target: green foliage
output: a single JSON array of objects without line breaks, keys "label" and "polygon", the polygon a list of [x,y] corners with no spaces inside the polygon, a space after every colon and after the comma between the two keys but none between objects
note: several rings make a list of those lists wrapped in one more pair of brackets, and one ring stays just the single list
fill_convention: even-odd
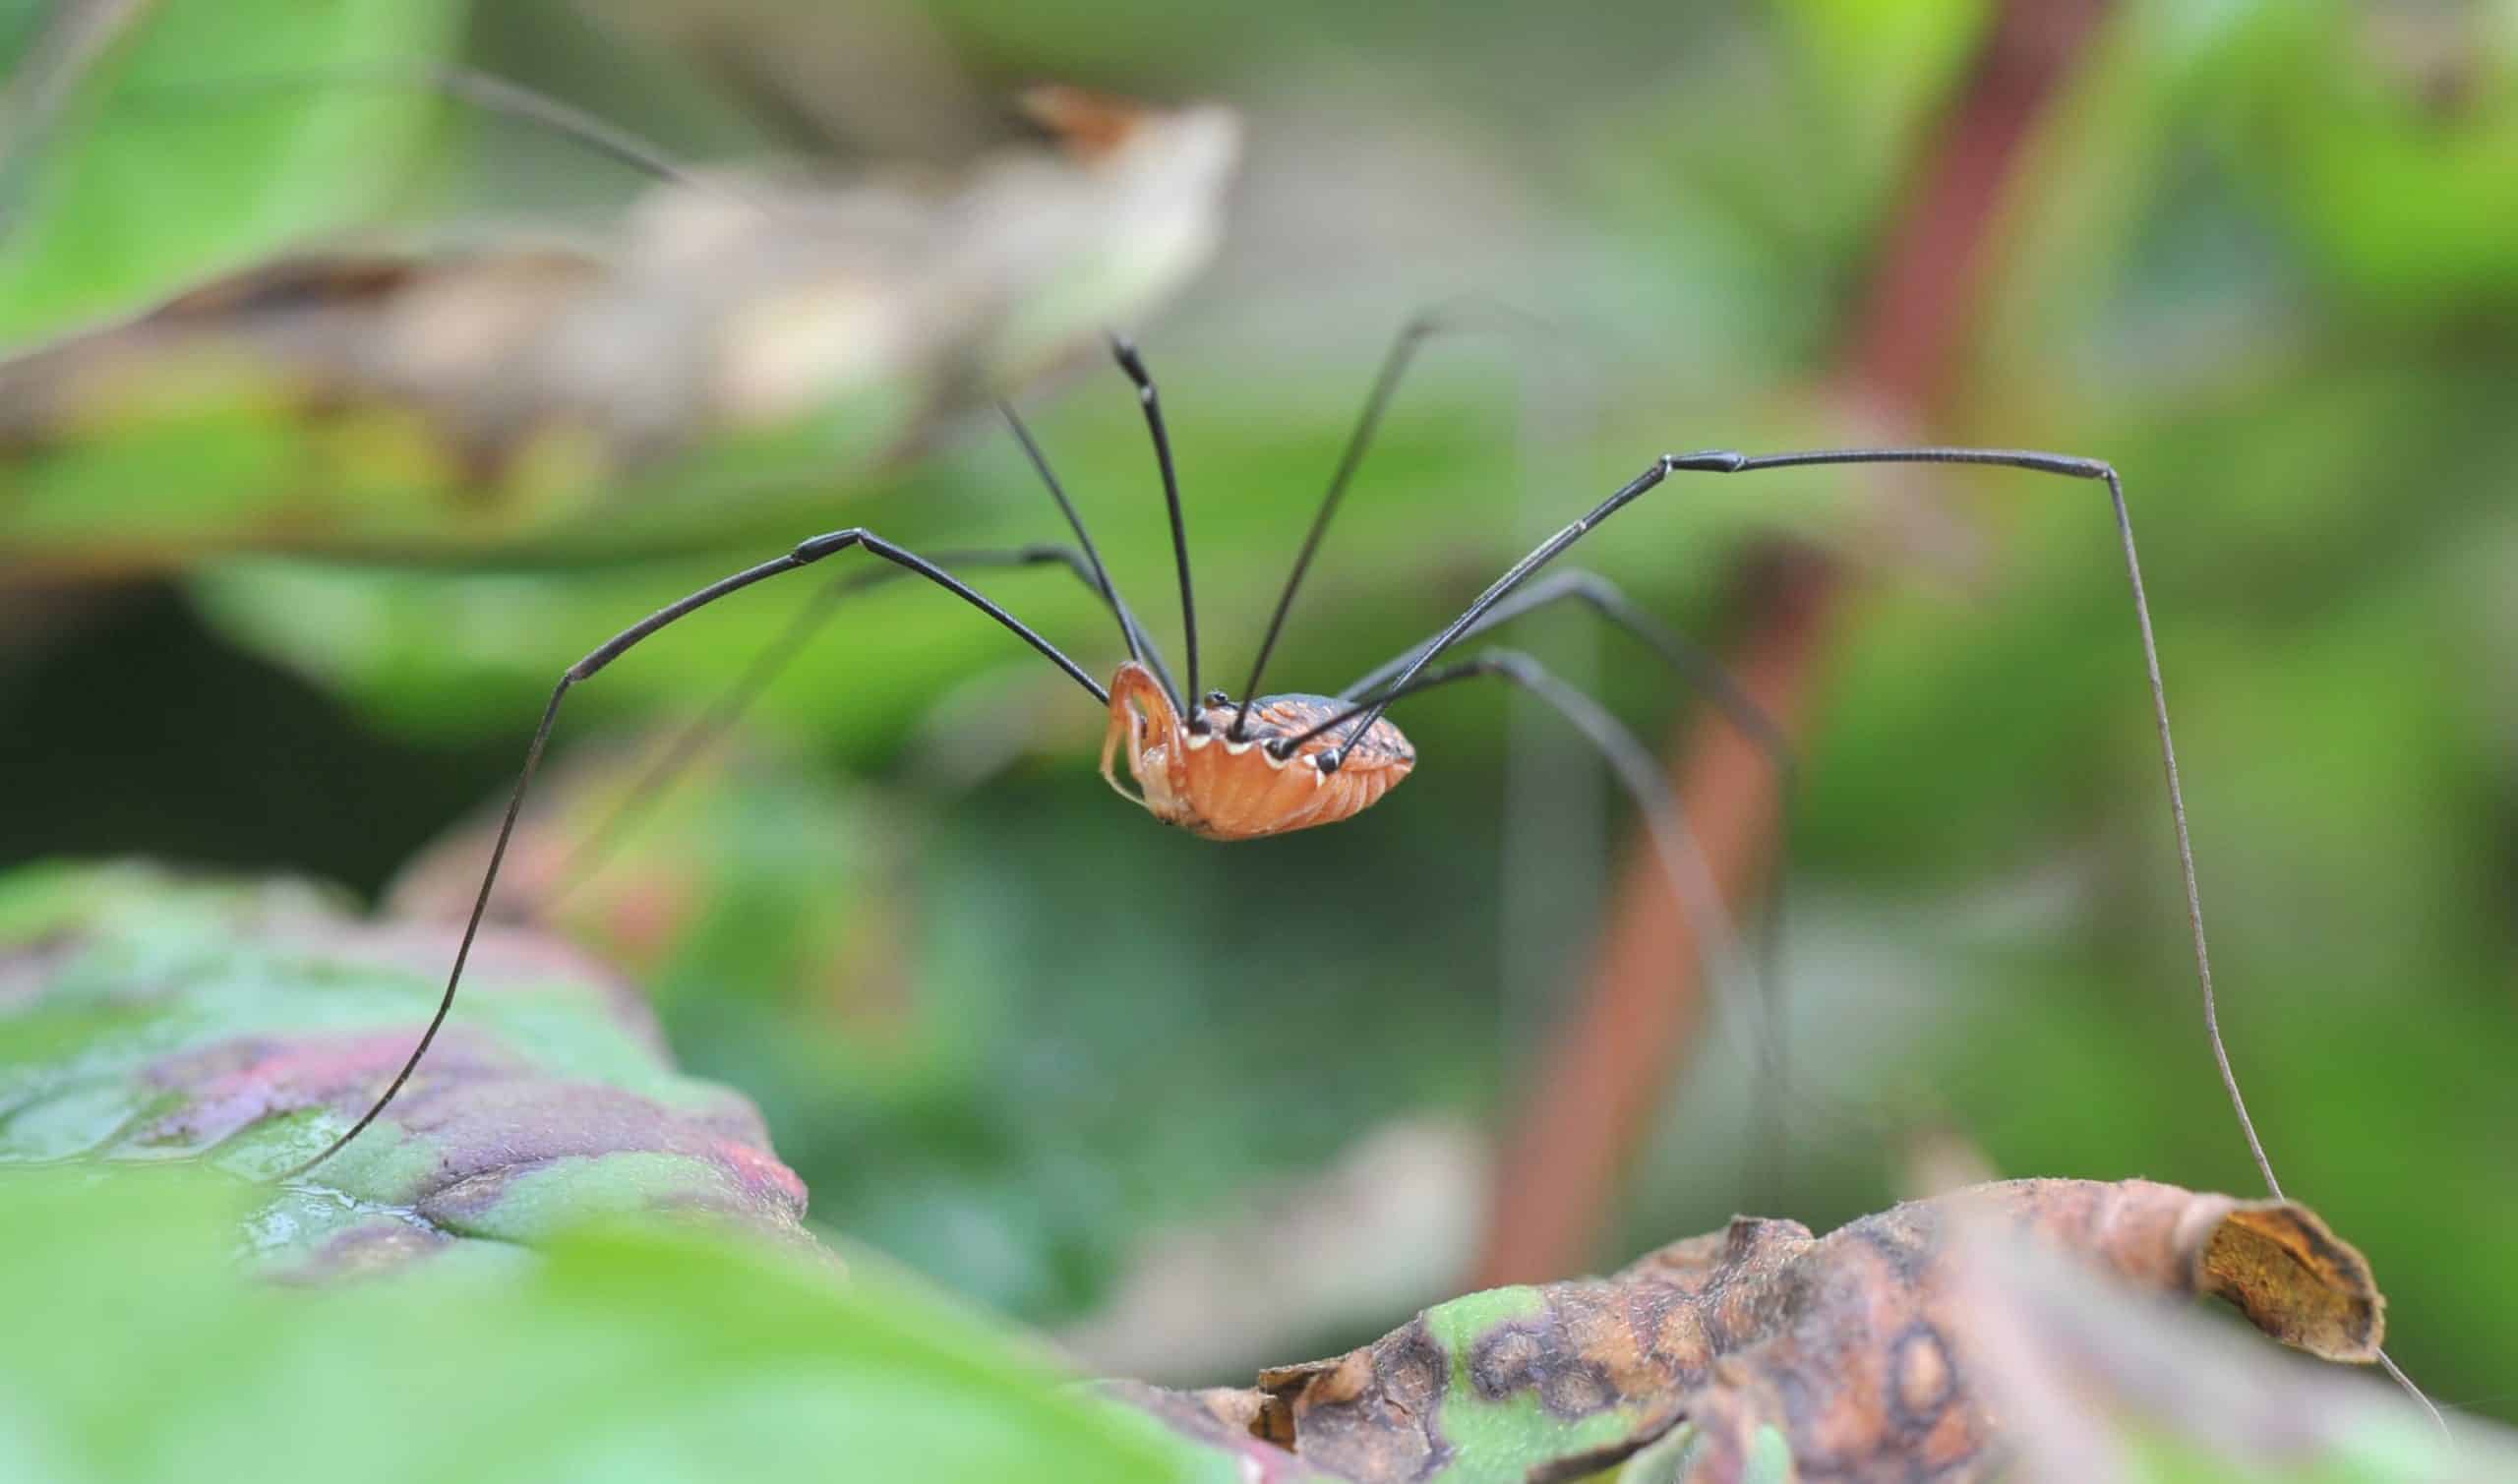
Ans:
[{"label": "green foliage", "polygon": [[386,203],[436,105],[421,92],[373,81],[421,73],[447,56],[458,38],[464,6],[443,0],[157,0],[106,45],[65,102],[23,180],[0,257],[0,340],[22,342],[140,309],[172,292],[323,232],[361,222]]},{"label": "green foliage", "polygon": [[[2497,1168],[2511,1103],[2509,675],[2518,664],[2508,470],[2518,466],[2510,33],[2493,8],[2152,0],[2117,6],[2035,137],[1969,285],[1958,366],[1912,435],[2102,453],[2127,471],[2179,733],[2231,1048],[2287,1181],[2354,1233],[2390,1279],[2397,1355],[2440,1395],[2497,1397],[2518,1359],[2518,1209]],[[1401,713],[1425,764],[1372,815],[1319,836],[1218,849],[1162,831],[1109,798],[1089,770],[1101,720],[1079,692],[949,599],[908,584],[862,600],[759,709],[796,770],[656,820],[653,842],[702,877],[701,909],[645,974],[684,1064],[757,1099],[828,1222],[1042,1324],[1092,1312],[1157,1230],[1223,1219],[1385,1118],[1427,1105],[1509,1118],[1534,1044],[1585,984],[1625,816],[1583,753],[1495,698],[1464,692]],[[1244,105],[1271,169],[1231,217],[1230,273],[1141,332],[1172,413],[1214,673],[1233,686],[1387,333],[1413,306],[1473,286],[1573,326],[1561,357],[1520,341],[1430,344],[1313,575],[1271,683],[1327,690],[1440,623],[1516,555],[1666,447],[1798,445],[1888,436],[1835,394],[1848,322],[1990,8],[1817,1],[1588,7],[1578,22],[1503,3],[1449,8],[1437,34],[1391,11],[1309,0],[1285,19],[1094,0],[1060,7],[931,6],[932,40],[984,80],[1053,75]],[[1913,1124],[1961,1129],[2006,1172],[2148,1173],[2241,1191],[2253,1181],[2203,1046],[2152,736],[2114,536],[2091,491],[2022,476],[1810,477],[1670,485],[1581,548],[1649,608],[1719,642],[1732,559],[1778,530],[1825,543],[1858,570],[1810,732],[1787,943],[1806,1111],[1780,1190],[1742,1168],[1761,1141],[1738,1042],[1716,1026],[1602,1258],[1755,1208],[1828,1223],[1885,1203]],[[210,559],[184,579],[207,627],[343,707],[300,720],[196,695],[165,719],[96,678],[142,674],[164,629],[96,625],[40,663],[46,705],[8,755],[26,837],[101,851],[285,829],[292,859],[380,884],[377,816],[420,790],[495,797],[558,670],[641,614],[807,533],[859,521],[924,550],[1055,538],[1059,522],[997,427],[946,421],[899,480],[838,469],[745,503],[667,505],[631,563],[589,565],[577,549],[407,563]],[[1167,536],[1136,407],[1098,363],[1023,396],[1139,613],[1176,649]],[[686,716],[766,641],[818,575],[771,583],[643,647],[571,700],[561,756],[608,724]],[[1521,634],[1658,738],[1685,704],[1626,650],[1565,618]],[[1116,632],[1068,578],[1046,572],[979,581],[1098,671],[1117,657]],[[105,475],[178,505],[179,438]],[[533,72],[534,7],[499,14],[528,78],[570,77],[582,56]],[[590,910],[647,923],[636,873],[589,888]],[[681,101],[626,93],[619,121],[675,138]],[[371,767],[293,777],[306,735]],[[583,186],[572,162],[510,184],[528,204]]]},{"label": "green foliage", "polygon": [[0,1286],[13,1339],[0,1363],[0,1466],[13,1478],[82,1481],[249,1477],[274,1484],[338,1478],[346,1466],[370,1481],[791,1478],[832,1469],[865,1478],[1166,1481],[1203,1477],[1181,1450],[1145,1425],[1060,1393],[1036,1361],[933,1300],[727,1237],[629,1228],[569,1234],[532,1261],[491,1266],[429,1265],[392,1277],[318,1290],[266,1285],[243,1276],[228,1258],[256,1195],[192,1168],[114,1173],[61,1170],[0,1174],[0,1224],[13,1233]]},{"label": "green foliage", "polygon": [[[338,917],[338,902],[303,886],[173,882],[143,868],[34,868],[0,877],[0,943],[26,985],[0,1021],[0,1161],[201,1159],[228,1174],[265,1179],[323,1150],[400,1062],[440,993],[439,934],[412,940],[362,928]],[[430,1070],[369,1132],[304,1182],[266,1188],[254,1256],[272,1271],[320,1274],[459,1247],[467,1240],[533,1240],[597,1212],[706,1211],[793,1238],[804,1194],[760,1146],[757,1118],[739,1096],[674,1073],[643,1015],[584,960],[494,935],[477,953],[463,1014]]]}]

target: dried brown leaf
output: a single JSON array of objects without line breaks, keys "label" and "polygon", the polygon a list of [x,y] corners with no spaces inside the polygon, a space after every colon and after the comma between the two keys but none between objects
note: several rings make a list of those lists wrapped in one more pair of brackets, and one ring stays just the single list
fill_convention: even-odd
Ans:
[{"label": "dried brown leaf", "polygon": [[[2330,1359],[2371,1359],[2380,1338],[2382,1303],[2363,1259],[2297,1204],[2242,1201],[2145,1181],[2024,1180],[1986,1185],[1897,1207],[1818,1237],[1795,1221],[1737,1217],[1725,1231],[1675,1242],[1610,1277],[1492,1290],[1436,1307],[1375,1343],[1332,1359],[1265,1370],[1247,1393],[1198,1395],[1196,1414],[1247,1441],[1283,1446],[1302,1462],[1357,1483],[1576,1478],[1624,1458],[1687,1422],[1695,1431],[1689,1478],[1737,1480],[1784,1447],[1803,1476],[1863,1480],[1990,1477],[2010,1454],[1997,1409],[1982,1393],[1967,1276],[1971,1241],[2019,1240],[2073,1256],[2102,1275],[2159,1294],[2226,1296],[2265,1333]],[[1157,1409],[1181,1415],[1178,1396]]]},{"label": "dried brown leaf", "polygon": [[[316,248],[209,282],[141,316],[0,363],[0,542],[69,566],[186,561],[220,550],[471,549],[516,545],[563,530],[582,543],[680,545],[722,538],[741,503],[880,466],[948,417],[1006,394],[1156,307],[1206,263],[1220,234],[1223,195],[1238,156],[1238,121],[1217,106],[1157,108],[1064,93],[1053,145],[1010,148],[981,160],[951,185],[874,177],[844,185],[693,176],[656,188],[600,243],[507,240],[420,250]],[[195,456],[144,481],[106,458],[202,435],[209,428],[252,453],[231,470]],[[176,477],[234,480],[171,505],[149,492]]]}]

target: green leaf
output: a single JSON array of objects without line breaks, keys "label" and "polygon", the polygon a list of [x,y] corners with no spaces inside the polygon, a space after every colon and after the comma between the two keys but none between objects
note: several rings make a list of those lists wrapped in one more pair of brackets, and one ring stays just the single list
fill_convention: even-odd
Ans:
[{"label": "green leaf", "polygon": [[204,1170],[156,1170],[110,1176],[53,1170],[0,1175],[0,1227],[12,1233],[0,1279],[11,1336],[0,1370],[0,1474],[56,1481],[183,1479],[482,1481],[830,1478],[1155,1481],[1194,1477],[1181,1448],[1149,1423],[1061,1393],[1040,1363],[951,1310],[815,1261],[720,1235],[655,1229],[587,1231],[556,1240],[541,1259],[495,1267],[431,1264],[382,1280],[310,1290],[251,1281],[226,1257],[256,1196]]},{"label": "green leaf", "polygon": [[[450,928],[359,923],[311,887],[176,883],[153,871],[130,867],[22,871],[0,884],[0,977],[13,990],[0,1004],[0,1160],[198,1161],[260,1181],[309,1158],[346,1128],[400,1066],[436,1004],[454,939]],[[803,1184],[771,1156],[758,1115],[741,1096],[674,1073],[643,1004],[589,961],[547,939],[493,927],[475,948],[462,999],[419,1072],[374,1127],[301,1182],[262,1187],[250,1244],[264,1266],[301,1276],[374,1268],[487,1242],[529,1242],[599,1214],[705,1214],[802,1247]]]},{"label": "green leaf", "polygon": [[98,54],[42,142],[14,206],[14,227],[0,243],[0,339],[30,339],[133,310],[212,273],[248,263],[292,242],[358,221],[381,206],[436,105],[419,91],[354,81],[360,73],[407,75],[448,54],[458,34],[465,8],[453,0],[159,0]]}]

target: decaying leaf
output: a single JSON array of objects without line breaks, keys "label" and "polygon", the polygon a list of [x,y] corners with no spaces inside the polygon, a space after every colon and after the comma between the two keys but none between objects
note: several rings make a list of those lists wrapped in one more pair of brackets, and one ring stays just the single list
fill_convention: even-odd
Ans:
[{"label": "decaying leaf", "polygon": [[[2454,1444],[2390,1386],[2260,1346],[2201,1316],[2128,1300],[2126,1290],[2048,1249],[1978,1232],[1967,1236],[1954,1305],[1968,1317],[1967,1337],[1986,1405],[1999,1417],[2019,1477],[2051,1484],[2110,1484],[2128,1479],[2257,1481],[2484,1481],[2518,1476],[2518,1452],[2507,1432],[2462,1418]],[[2279,1208],[2254,1206],[2233,1214],[2219,1235]]]},{"label": "decaying leaf", "polygon": [[1987,1389],[1966,1279],[1971,1239],[2027,1238],[2152,1294],[2225,1296],[2266,1333],[2331,1359],[2370,1360],[2380,1340],[2382,1302],[2364,1261],[2303,1206],[2201,1194],[2143,1181],[2023,1180],[1983,1186],[1896,1208],[1819,1237],[1792,1220],[1736,1218],[1727,1230],[1671,1244],[1611,1277],[1493,1290],[1439,1305],[1373,1344],[1329,1360],[1263,1371],[1254,1389],[1189,1394],[1121,1393],[1183,1430],[1251,1458],[1254,1477],[1329,1477],[1357,1483],[1574,1479],[1606,1468],[1674,1433],[1689,1480],[1769,1478],[1786,1464],[1804,1477],[1856,1480],[1990,1478],[2015,1454]]},{"label": "decaying leaf", "polygon": [[[198,1160],[245,1178],[266,1179],[315,1153],[364,1108],[407,1055],[446,973],[448,934],[436,924],[364,923],[310,887],[179,884],[150,869],[125,868],[20,873],[0,898],[0,1162]],[[499,929],[484,936],[467,971],[465,1014],[446,1027],[425,1064],[377,1126],[299,1184],[273,1188],[251,1238],[268,1265],[300,1277],[390,1265],[473,1238],[523,1241],[600,1213],[671,1211],[720,1217],[801,1244],[805,1188],[772,1155],[757,1111],[740,1095],[675,1074],[643,1001],[574,949],[533,934]]]},{"label": "decaying leaf", "polygon": [[405,554],[529,547],[565,535],[575,554],[715,541],[779,496],[828,513],[831,487],[915,444],[936,421],[1018,386],[1162,301],[1208,259],[1239,137],[1234,116],[1214,106],[1157,110],[1051,90],[1038,107],[1067,148],[1016,149],[986,160],[949,191],[869,180],[840,190],[774,181],[695,178],[651,192],[608,244],[466,247],[421,253],[348,250],[286,257],[196,288],[147,314],[0,364],[0,541],[23,561],[75,569],[159,565],[243,550]]}]

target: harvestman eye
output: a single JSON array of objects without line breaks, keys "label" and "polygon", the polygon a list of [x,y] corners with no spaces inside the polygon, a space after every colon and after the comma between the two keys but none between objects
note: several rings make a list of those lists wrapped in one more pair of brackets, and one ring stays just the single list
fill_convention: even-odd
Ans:
[{"label": "harvestman eye", "polygon": [[[1650,750],[1595,702],[1518,650],[1490,649],[1437,666],[1457,645],[1544,606],[1573,599],[1649,646],[1675,675],[1702,687],[1786,775],[1792,764],[1777,728],[1696,648],[1589,571],[1541,571],[1626,506],[1682,473],[1734,475],[1831,465],[1934,464],[2006,468],[2103,485],[2123,554],[2159,742],[2207,1036],[2238,1127],[2271,1195],[2283,1193],[2238,1086],[2220,1033],[2196,875],[2156,644],[2123,483],[2114,467],[2096,458],[2022,449],[1941,446],[1826,449],[1754,455],[1723,448],[1658,455],[1628,482],[1512,564],[1439,632],[1331,695],[1260,693],[1260,683],[1324,535],[1418,345],[1466,316],[1433,311],[1410,320],[1393,342],[1287,578],[1237,703],[1223,689],[1201,689],[1200,648],[1182,499],[1157,386],[1134,346],[1114,336],[1110,351],[1136,389],[1161,473],[1181,599],[1185,684],[1178,684],[1110,579],[1079,514],[1036,442],[1009,406],[999,409],[1075,537],[1075,545],[919,555],[860,526],[815,536],[684,597],[607,639],[561,675],[526,749],[437,1007],[403,1065],[364,1113],[320,1153],[279,1176],[295,1180],[339,1154],[384,1112],[419,1066],[450,1014],[529,788],[568,693],[660,630],[754,584],[855,550],[879,560],[830,585],[738,681],[704,726],[725,723],[829,617],[840,599],[885,580],[914,574],[989,617],[1064,673],[1109,716],[1100,769],[1112,788],[1162,820],[1214,840],[1255,839],[1339,822],[1375,803],[1414,769],[1415,749],[1383,715],[1392,705],[1437,687],[1474,679],[1504,679],[1554,708],[1600,751],[1642,811],[1680,905],[1701,924],[1716,979],[1739,979],[1738,951],[1713,884]],[[1108,686],[1042,634],[952,573],[950,567],[1064,565],[1110,609],[1128,655]],[[659,174],[688,178],[661,150],[517,88],[470,73],[405,77],[552,128]],[[2427,1396],[2381,1352],[2386,1371],[2438,1420]],[[1768,1053],[1776,1043],[1772,983],[1764,983]],[[589,859],[617,832],[618,814],[590,841]],[[1122,755],[1137,794],[1119,788],[1115,767]]]}]

